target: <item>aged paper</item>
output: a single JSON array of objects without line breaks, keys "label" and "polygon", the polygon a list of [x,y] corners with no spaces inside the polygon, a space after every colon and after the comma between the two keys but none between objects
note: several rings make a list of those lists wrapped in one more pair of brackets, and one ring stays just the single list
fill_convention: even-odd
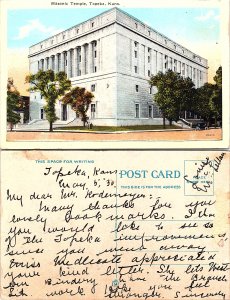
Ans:
[{"label": "aged paper", "polygon": [[2,154],[1,227],[1,299],[28,299],[32,300],[57,299],[191,299],[226,300],[230,298],[229,290],[229,154],[221,151],[108,151],[71,152],[67,151],[5,151]]},{"label": "aged paper", "polygon": [[[16,126],[15,132],[10,132],[6,120],[6,103],[1,100],[1,142],[4,148],[13,149],[50,149],[54,148],[67,149],[105,149],[172,148],[225,148],[229,146],[229,39],[228,31],[229,17],[229,1],[221,0],[216,0],[156,1],[151,0],[135,1],[124,0],[116,1],[57,1],[1,0],[1,98],[5,99],[7,78],[11,77],[15,80],[15,84],[23,96],[28,94],[27,90],[29,86],[25,84],[25,76],[32,70],[29,66],[29,47],[46,39],[51,44],[50,37],[89,19],[89,12],[94,11],[90,15],[91,19],[99,14],[116,7],[135,17],[147,27],[151,28],[166,36],[184,47],[203,57],[208,59],[208,82],[213,82],[213,77],[218,67],[223,66],[223,115],[221,128],[212,128],[206,131],[184,130],[184,128],[178,130],[160,131],[121,132],[81,132],[75,132],[59,130],[51,134],[40,125],[36,126],[37,119],[30,114],[30,119],[26,122],[32,122],[32,126]],[[110,108],[111,116],[116,109],[123,110],[122,103],[114,107],[110,100],[116,95],[115,91],[107,97]],[[150,108],[145,104],[141,110],[152,114],[151,101]],[[121,94],[128,87],[121,84],[116,87]],[[133,94],[133,99],[128,106],[134,108],[136,96]],[[105,82],[102,89],[111,89],[111,84]],[[128,58],[121,55],[117,58],[126,62]],[[48,56],[53,55],[53,51],[47,52]],[[42,112],[42,119],[44,116],[44,110],[38,107]],[[133,112],[133,122],[136,120]],[[147,70],[147,64],[143,67]],[[31,36],[35,39],[30,41]],[[107,106],[106,101],[103,107]],[[100,104],[101,99],[97,99]],[[160,26],[158,22],[160,17]],[[85,78],[86,81],[91,79]],[[81,17],[85,15],[85,19]]]}]

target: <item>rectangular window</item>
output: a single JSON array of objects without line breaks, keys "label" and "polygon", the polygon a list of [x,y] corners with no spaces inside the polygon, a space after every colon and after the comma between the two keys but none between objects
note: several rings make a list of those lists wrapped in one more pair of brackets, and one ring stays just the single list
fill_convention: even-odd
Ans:
[{"label": "rectangular window", "polygon": [[150,70],[148,70],[148,71],[148,75],[150,78],[151,74]]},{"label": "rectangular window", "polygon": [[91,25],[92,29],[94,26],[94,22],[92,22]]},{"label": "rectangular window", "polygon": [[149,94],[152,94],[152,87],[150,87],[149,90]]},{"label": "rectangular window", "polygon": [[96,110],[96,105],[95,104],[91,104],[91,118],[94,119],[95,118]]},{"label": "rectangular window", "polygon": [[135,58],[137,58],[137,51],[135,49],[134,54]]},{"label": "rectangular window", "polygon": [[182,63],[182,75],[185,75],[185,65],[186,64]]},{"label": "rectangular window", "polygon": [[135,41],[134,44],[136,48],[138,44],[139,43]]},{"label": "rectangular window", "polygon": [[94,72],[97,72],[97,67],[95,65],[94,70]]},{"label": "rectangular window", "polygon": [[152,118],[153,116],[153,112],[152,105],[149,105],[149,118]]},{"label": "rectangular window", "polygon": [[148,56],[148,63],[150,63],[150,56]]},{"label": "rectangular window", "polygon": [[137,73],[137,66],[134,66],[134,72]]},{"label": "rectangular window", "polygon": [[140,116],[140,105],[139,104],[135,104],[135,118],[139,118]]},{"label": "rectangular window", "polygon": [[137,84],[135,87],[136,92],[140,91],[139,90],[139,86]]},{"label": "rectangular window", "polygon": [[81,55],[79,55],[79,62],[81,62]]},{"label": "rectangular window", "polygon": [[97,56],[97,51],[94,51],[94,58],[98,57]]},{"label": "rectangular window", "polygon": [[95,84],[91,85],[91,91],[94,92],[96,88]]},{"label": "rectangular window", "polygon": [[151,32],[152,31],[148,31],[148,35],[150,36]]},{"label": "rectangular window", "polygon": [[174,60],[174,62],[173,71],[176,72],[177,70],[177,60]]}]

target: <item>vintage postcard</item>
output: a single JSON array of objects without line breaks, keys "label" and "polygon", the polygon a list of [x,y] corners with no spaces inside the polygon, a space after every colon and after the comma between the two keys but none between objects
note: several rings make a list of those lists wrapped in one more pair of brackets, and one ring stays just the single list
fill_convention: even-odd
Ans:
[{"label": "vintage postcard", "polygon": [[145,299],[187,299],[230,300],[229,279],[230,271],[229,252],[229,153],[218,151],[75,151],[9,151],[2,152],[2,173],[1,236],[1,299],[27,299],[31,300],[62,299],[96,299]]},{"label": "vintage postcard", "polygon": [[116,1],[53,1],[1,0],[1,142],[3,148],[20,149],[49,148],[73,148],[77,149],[126,148],[228,148],[229,142],[229,1],[221,0],[149,1],[151,0],[135,1],[124,0]]}]

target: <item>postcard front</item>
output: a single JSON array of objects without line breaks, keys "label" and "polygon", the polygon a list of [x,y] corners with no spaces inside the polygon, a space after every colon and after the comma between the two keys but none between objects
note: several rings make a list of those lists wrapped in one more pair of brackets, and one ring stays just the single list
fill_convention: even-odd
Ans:
[{"label": "postcard front", "polygon": [[177,151],[133,151],[63,152],[43,151],[3,151],[2,156],[2,172],[1,237],[1,299],[98,299],[213,299],[218,300],[229,299],[229,154],[218,151]]},{"label": "postcard front", "polygon": [[7,100],[2,102],[2,146],[9,148],[27,149],[32,148],[76,148],[80,149],[99,148],[199,148],[221,148],[229,146],[229,70],[228,1],[160,1],[137,1],[121,0],[116,2],[72,1],[37,1],[2,1],[1,18],[2,22],[1,31],[2,42],[1,51],[1,97]]}]

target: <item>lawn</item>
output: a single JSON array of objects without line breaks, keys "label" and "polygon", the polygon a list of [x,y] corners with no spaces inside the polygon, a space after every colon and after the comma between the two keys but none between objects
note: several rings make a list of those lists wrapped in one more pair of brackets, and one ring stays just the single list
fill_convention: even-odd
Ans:
[{"label": "lawn", "polygon": [[[118,127],[114,126],[93,126],[93,128],[92,129],[88,129],[88,127],[78,126],[72,126],[60,127],[56,127],[55,130],[59,130],[76,131],[92,131],[90,132],[97,131],[105,131],[109,132],[124,131],[129,131],[148,130],[164,130],[163,125],[137,125],[133,126],[122,126]],[[181,127],[173,125],[172,126],[166,125],[166,128],[164,129],[180,129]]]}]

